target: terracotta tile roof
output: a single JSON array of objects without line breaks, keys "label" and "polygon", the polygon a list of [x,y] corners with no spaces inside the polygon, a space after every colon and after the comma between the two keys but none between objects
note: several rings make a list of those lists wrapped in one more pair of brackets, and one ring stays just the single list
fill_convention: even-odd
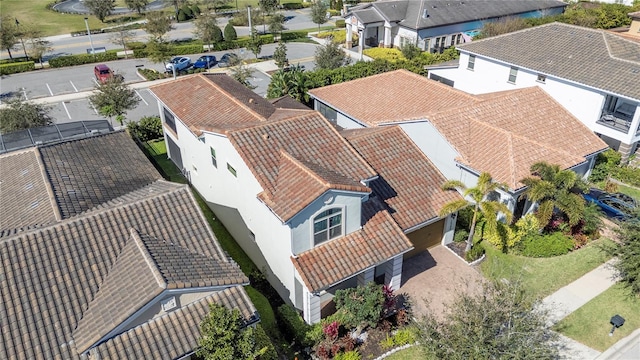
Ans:
[{"label": "terracotta tile roof", "polygon": [[31,148],[27,150],[7,153],[0,155],[0,233],[22,227],[49,223],[57,220],[60,215],[51,191],[43,173],[39,154],[36,148]]},{"label": "terracotta tile roof", "polygon": [[511,33],[458,45],[461,50],[484,56],[548,75],[565,79],[609,92],[640,100],[640,44],[603,30],[592,29],[559,23],[552,23]]},{"label": "terracotta tile roof", "polygon": [[[377,174],[357,153],[353,148],[318,112],[313,111],[295,117],[266,123],[259,126],[233,131],[228,134],[230,140],[264,190],[261,196],[272,208],[283,221],[299,211],[316,198],[315,194],[322,186],[340,189],[368,192],[367,188],[359,185],[360,181],[373,177]],[[316,184],[313,191],[300,193],[300,179],[296,176],[304,172],[309,176],[313,176],[320,184]],[[290,202],[290,198],[297,198],[297,203]],[[283,158],[282,152],[289,154]]]},{"label": "terracotta tile roof", "polygon": [[306,110],[310,110],[310,108],[294,99],[288,95],[287,95],[274,99],[268,99],[268,101],[272,103],[277,109],[289,109]]},{"label": "terracotta tile roof", "polygon": [[379,173],[379,178],[369,183],[372,190],[368,203],[379,203],[374,206],[364,203],[362,208],[375,211],[379,210],[381,205],[390,212],[392,216],[401,228],[405,231],[428,220],[436,218],[442,206],[451,201],[462,198],[455,192],[441,190],[441,185],[447,180],[399,126],[390,126],[388,127],[359,129],[345,133],[347,139],[365,159]]},{"label": "terracotta tile roof", "polygon": [[398,70],[310,90],[309,94],[313,97],[354,119],[369,126],[375,126],[385,123],[399,122],[404,120],[423,119],[425,114],[454,107],[467,103],[473,103],[478,101],[474,96],[438,82],[405,70]]},{"label": "terracotta tile roof", "polygon": [[530,174],[529,168],[534,162],[543,161],[557,164],[564,168],[568,168],[584,162],[586,156],[607,148],[606,144],[539,87],[533,87],[504,92],[496,96],[489,96],[483,102],[426,115],[428,119],[436,128],[461,155],[459,161],[480,172],[490,172],[496,181],[503,182],[513,189],[523,186],[519,181]]},{"label": "terracotta tile roof", "polygon": [[412,244],[396,224],[387,211],[380,211],[365,223],[361,229],[341,238],[335,239],[300,254],[296,257],[291,257],[292,262],[308,289],[313,292],[317,292],[327,288],[366,269],[380,264],[393,257],[413,249]]},{"label": "terracotta tile roof", "polygon": [[[121,131],[98,136],[44,146],[39,148],[47,178],[51,185],[56,202],[63,218],[68,218],[74,216],[103,203],[140,188],[162,178],[161,176],[131,139],[126,132]],[[117,151],[108,151],[104,149],[117,149]]]},{"label": "terracotta tile roof", "polygon": [[266,121],[275,111],[275,106],[249,89],[241,85],[225,74],[199,74],[191,76],[186,76],[180,79],[150,87],[155,96],[163,103],[196,135],[200,135],[202,130],[224,133],[229,130],[237,129],[259,124]]},{"label": "terracotta tile roof", "polygon": [[[79,359],[75,336],[84,343],[82,336],[74,331],[98,294],[111,278],[119,277],[114,265],[120,255],[129,257],[125,248],[131,239],[130,228],[151,237],[168,241],[176,246],[212,259],[216,262],[230,264],[231,260],[221,249],[198,207],[187,186],[175,184],[169,185],[162,180],[148,186],[161,185],[157,191],[148,191],[146,199],[139,195],[134,202],[115,199],[108,205],[42,228],[22,232],[0,240],[0,254],[3,265],[0,269],[0,308],[0,321],[4,339],[0,344],[0,359],[45,358]],[[128,289],[126,281],[139,282],[131,273],[121,271],[122,287]],[[243,283],[249,280],[235,267],[235,271],[229,273],[229,284],[240,277]],[[157,349],[171,348],[173,344],[161,342],[160,335],[155,335]],[[95,321],[97,327],[106,329],[113,325],[108,322]],[[153,250],[148,253],[164,254],[164,251]],[[166,264],[168,260],[157,260],[157,264]],[[92,332],[87,338],[96,339]],[[181,274],[191,274],[191,270]],[[158,268],[171,268],[163,265]],[[131,297],[135,292],[126,294]]]},{"label": "terracotta tile roof", "polygon": [[[192,352],[198,346],[197,342],[201,335],[199,324],[209,312],[209,305],[214,303],[221,304],[230,309],[238,309],[247,323],[255,320],[256,310],[242,286],[234,286],[206,297],[193,303],[129,330],[99,345],[91,353],[97,359],[138,359],[142,360],[169,359],[177,359]],[[171,344],[171,346],[158,346],[158,344]]]}]

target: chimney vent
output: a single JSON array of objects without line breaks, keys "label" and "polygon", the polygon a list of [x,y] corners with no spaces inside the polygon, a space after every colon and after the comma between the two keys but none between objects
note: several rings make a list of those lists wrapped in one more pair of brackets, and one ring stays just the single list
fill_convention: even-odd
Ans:
[{"label": "chimney vent", "polygon": [[249,101],[250,104],[253,104],[254,103],[254,99],[252,98],[250,98]]},{"label": "chimney vent", "polygon": [[427,19],[429,16],[428,11],[427,9],[423,9],[422,19],[423,17],[423,19]]}]

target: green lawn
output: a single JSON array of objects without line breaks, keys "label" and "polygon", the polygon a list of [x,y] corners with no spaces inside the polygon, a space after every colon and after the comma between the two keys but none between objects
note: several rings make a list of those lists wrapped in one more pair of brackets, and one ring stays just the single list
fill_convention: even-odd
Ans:
[{"label": "green lawn", "polygon": [[426,359],[425,355],[422,352],[422,348],[418,345],[409,348],[397,352],[385,358],[388,360],[422,360]]},{"label": "green lawn", "polygon": [[[563,334],[588,346],[599,351],[605,350],[640,327],[640,299],[632,296],[621,284],[616,284],[574,312],[553,327]],[[623,326],[615,330],[614,334],[611,338],[608,334],[611,329],[609,322],[611,317],[618,314],[627,320]]]},{"label": "green lawn", "polygon": [[634,198],[638,201],[640,202],[640,189],[635,188],[633,187],[622,185],[618,185],[618,191],[622,193],[624,193]]},{"label": "green lawn", "polygon": [[489,244],[483,243],[488,257],[481,263],[481,270],[486,277],[497,280],[504,278],[521,280],[526,288],[530,290],[532,294],[540,298],[546,297],[560,288],[572,282],[610,258],[600,249],[600,245],[611,241],[607,239],[599,239],[581,249],[562,256],[547,258],[532,258],[508,254],[504,254]]}]

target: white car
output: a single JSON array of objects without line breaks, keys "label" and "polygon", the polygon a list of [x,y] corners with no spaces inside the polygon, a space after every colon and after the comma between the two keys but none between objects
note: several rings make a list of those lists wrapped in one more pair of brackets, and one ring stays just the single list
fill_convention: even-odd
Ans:
[{"label": "white car", "polygon": [[165,68],[167,72],[173,72],[174,68],[176,72],[179,71],[187,69],[192,65],[191,60],[189,57],[178,56],[173,58],[170,62],[166,64]]}]

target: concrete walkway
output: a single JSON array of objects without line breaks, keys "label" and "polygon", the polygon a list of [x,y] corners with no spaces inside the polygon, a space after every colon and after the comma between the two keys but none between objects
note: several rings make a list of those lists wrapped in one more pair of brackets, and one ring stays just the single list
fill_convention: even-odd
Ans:
[{"label": "concrete walkway", "polygon": [[[541,302],[550,312],[550,323],[555,324],[612,286],[616,281],[612,265],[614,260],[612,259],[547,297]],[[565,347],[562,354],[565,359],[574,360],[589,360],[593,359],[602,360],[625,359],[640,360],[640,328],[628,336],[622,339],[602,353],[560,334],[561,341]]]}]

